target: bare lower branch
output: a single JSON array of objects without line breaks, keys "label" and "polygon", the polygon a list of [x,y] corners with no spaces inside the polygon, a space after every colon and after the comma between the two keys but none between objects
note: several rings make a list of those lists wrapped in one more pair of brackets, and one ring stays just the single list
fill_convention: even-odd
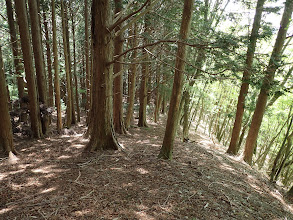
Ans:
[{"label": "bare lower branch", "polygon": [[131,13],[125,17],[120,20],[119,20],[116,22],[110,27],[109,28],[110,31],[114,30],[114,28],[118,26],[128,19],[134,15],[138,13],[147,5],[150,0],[147,0],[139,9]]},{"label": "bare lower branch", "polygon": [[[165,43],[179,43],[184,44],[191,47],[204,48],[208,46],[208,44],[192,44],[185,42],[177,40],[160,40],[158,41],[153,43],[147,44],[140,46],[135,47],[127,50],[122,53],[122,54],[115,56],[113,61],[109,62],[108,65],[115,63],[120,57],[134,50],[141,49],[148,47],[154,46],[158,44]],[[219,48],[217,47],[212,47],[215,48]]]}]

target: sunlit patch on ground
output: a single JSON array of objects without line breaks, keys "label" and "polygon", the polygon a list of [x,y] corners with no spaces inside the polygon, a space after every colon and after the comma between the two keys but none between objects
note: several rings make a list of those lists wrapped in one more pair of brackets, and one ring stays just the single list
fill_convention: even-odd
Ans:
[{"label": "sunlit patch on ground", "polygon": [[89,139],[82,138],[86,128],[78,124],[72,128],[72,133],[60,136],[56,135],[36,141],[22,140],[17,140],[17,149],[20,153],[17,164],[8,164],[6,159],[0,161],[0,219],[115,219],[119,220],[126,219],[225,219],[293,219],[293,215],[284,210],[290,211],[289,207],[281,195],[271,189],[259,175],[240,160],[225,154],[223,147],[219,146],[202,133],[195,135],[191,133],[191,143],[182,143],[179,139],[182,133],[178,132],[178,137],[175,141],[173,161],[165,161],[157,158],[163,138],[165,126],[163,120],[156,123],[148,123],[150,128],[131,128],[128,135],[117,135],[126,150],[89,153],[82,152]]}]

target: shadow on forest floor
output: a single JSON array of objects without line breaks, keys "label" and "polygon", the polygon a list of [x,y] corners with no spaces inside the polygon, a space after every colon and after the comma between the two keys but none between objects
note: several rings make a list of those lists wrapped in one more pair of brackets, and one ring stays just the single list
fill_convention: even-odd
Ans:
[{"label": "shadow on forest floor", "polygon": [[53,135],[47,138],[39,140],[16,140],[16,149],[22,154],[18,156],[18,160],[13,164],[6,159],[0,160],[0,219],[169,219],[293,219],[292,206],[286,204],[281,193],[262,176],[245,164],[235,158],[226,155],[206,136],[198,133],[192,136],[193,143],[183,143],[178,140],[175,141],[173,161],[164,161],[157,158],[163,138],[165,125],[161,122],[157,124],[149,122],[149,128],[131,128],[128,135],[118,137],[126,152],[118,151],[114,152],[110,151],[98,152],[94,154],[82,153],[87,140],[82,135],[86,128],[81,124],[74,126],[69,134],[59,136]]}]

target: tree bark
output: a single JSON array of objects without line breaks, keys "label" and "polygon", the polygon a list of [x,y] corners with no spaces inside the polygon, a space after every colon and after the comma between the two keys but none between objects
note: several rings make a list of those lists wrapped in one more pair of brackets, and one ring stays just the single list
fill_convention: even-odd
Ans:
[{"label": "tree bark", "polygon": [[114,44],[113,43],[113,33],[108,29],[112,24],[111,0],[93,0],[92,5],[92,26],[93,48],[93,76],[92,81],[94,86],[92,88],[92,94],[91,117],[89,129],[90,129],[90,140],[85,150],[93,151],[98,150],[108,150],[106,149],[118,150],[119,145],[115,136],[113,126],[113,118],[112,114],[113,108],[112,98],[113,94],[113,65],[109,64],[113,59]]},{"label": "tree bark", "polygon": [[[114,106],[113,110],[114,128],[116,132],[120,134],[124,134],[125,130],[123,118],[123,90],[122,92],[123,86],[123,72],[122,57],[118,57],[120,58],[114,64],[114,74],[118,74],[117,75],[114,79],[114,85],[113,106]],[[123,50],[123,44],[124,40],[123,37],[123,33],[120,33],[119,35],[115,37],[114,42],[114,49],[115,47],[114,55],[118,55],[122,54]],[[122,1],[120,0],[115,0],[115,14],[117,14],[121,13],[122,9]],[[120,27],[123,23],[121,24],[115,28],[115,32],[119,32],[121,28]]]},{"label": "tree bark", "polygon": [[56,21],[55,4],[55,0],[52,0],[51,4],[52,10],[52,22],[53,42],[53,46],[54,66],[54,79],[55,99],[55,105],[57,109],[57,131],[60,132],[62,128],[62,124],[61,105],[60,84],[59,77],[59,62],[58,58],[57,39]]},{"label": "tree bark", "polygon": [[8,103],[8,98],[7,100],[8,95],[7,93],[5,76],[3,67],[2,50],[0,45],[0,104],[1,102],[0,109],[0,119],[1,123],[0,136],[0,150],[3,150],[7,155],[10,152],[16,153],[14,147],[12,132],[12,128],[10,118]]},{"label": "tree bark", "polygon": [[76,106],[77,118],[77,122],[80,122],[80,112],[79,101],[78,84],[77,75],[76,54],[76,48],[75,31],[75,24],[73,10],[71,13],[72,27],[73,45],[73,71],[75,87],[75,100]]},{"label": "tree bark", "polygon": [[265,72],[265,74],[261,88],[260,94],[259,94],[256,106],[247,138],[245,146],[244,157],[244,161],[251,165],[252,163],[252,159],[254,148],[257,138],[263,117],[265,109],[267,102],[268,95],[270,91],[271,85],[274,79],[275,73],[280,64],[282,47],[283,47],[288,27],[292,13],[293,7],[293,0],[286,0],[285,7],[280,26],[277,37],[272,54],[270,59],[269,64]]},{"label": "tree bark", "polygon": [[[173,148],[175,135],[176,130],[178,121],[179,113],[179,108],[183,83],[185,62],[184,62],[186,55],[186,45],[182,43],[178,43],[178,47],[175,66],[176,67],[170,104],[168,115],[167,123],[165,133],[162,147],[159,154],[159,158],[168,159],[172,159]],[[180,40],[185,41],[188,37],[189,33],[193,9],[194,0],[185,0],[180,31]]]},{"label": "tree bark", "polygon": [[53,107],[54,106],[54,102],[53,85],[52,65],[51,50],[50,46],[50,42],[48,26],[48,22],[46,17],[46,13],[44,9],[43,13],[44,27],[45,31],[46,45],[46,55],[47,59],[48,77],[48,105],[49,107]]},{"label": "tree bark", "polygon": [[13,13],[12,3],[11,0],[6,0],[7,12],[8,23],[9,25],[10,37],[12,49],[14,61],[15,70],[17,78],[18,94],[19,100],[21,100],[23,98],[24,94],[24,83],[23,78],[21,74],[23,70],[23,66],[22,64],[18,47],[19,45],[18,41],[15,27],[15,23]]},{"label": "tree bark", "polygon": [[[142,65],[142,69],[141,72],[142,76],[141,81],[139,93],[139,104],[140,102],[139,109],[139,113],[138,126],[141,127],[147,127],[146,115],[147,97],[147,93],[148,89],[147,88],[147,84],[149,73],[149,64],[146,62],[149,60],[149,56],[143,47],[142,52],[142,56],[145,57],[145,61]],[[147,37],[149,34],[149,25],[150,19],[149,20],[149,15],[148,12],[145,16],[144,25],[144,32]],[[145,36],[144,40],[144,44],[148,44],[148,40]],[[150,3],[151,2],[147,3],[150,4]]]},{"label": "tree bark", "polygon": [[263,10],[263,7],[265,0],[258,0],[256,8],[256,13],[254,19],[253,26],[251,34],[246,56],[246,65],[243,73],[241,89],[239,94],[238,99],[236,114],[233,128],[232,133],[232,135],[228,150],[227,151],[228,154],[236,155],[238,151],[237,145],[241,128],[244,111],[245,105],[245,98],[248,92],[249,87],[249,83],[254,55],[256,44],[258,37],[258,33],[260,26],[261,18]]},{"label": "tree bark", "polygon": [[[45,71],[44,61],[44,57],[42,45],[42,40],[41,36],[40,23],[39,17],[37,0],[31,0],[27,3],[29,3],[29,8],[31,24],[32,39],[34,56],[35,60],[35,64],[37,80],[37,88],[39,96],[39,102],[45,106],[45,109],[48,105],[47,100],[47,89]],[[49,125],[49,118],[48,114],[46,114],[42,113],[41,115],[42,131],[44,135],[47,133]]]},{"label": "tree bark", "polygon": [[[130,69],[130,73],[129,92],[129,101],[128,105],[126,118],[125,121],[125,125],[126,129],[129,129],[130,125],[133,120],[134,103],[135,99],[135,95],[136,79],[137,68],[137,64],[133,63],[135,64],[131,64]],[[132,47],[136,47],[138,43],[137,40],[137,25],[136,23],[133,27],[132,33],[133,37],[132,43]],[[131,59],[134,60],[137,58],[137,50],[134,50],[132,53]]]},{"label": "tree bark", "polygon": [[39,138],[43,135],[41,125],[40,110],[37,97],[37,92],[35,80],[35,71],[33,65],[31,43],[30,41],[29,28],[27,16],[27,11],[26,7],[25,0],[15,0],[15,8],[18,22],[21,41],[21,45],[23,54],[23,58],[25,70],[26,78],[28,89],[29,101],[29,105],[31,125],[33,135],[35,138]]},{"label": "tree bark", "polygon": [[61,13],[62,21],[63,39],[64,57],[65,61],[66,81],[67,100],[66,111],[66,121],[65,126],[68,128],[70,128],[72,124],[73,120],[72,119],[72,112],[73,107],[72,98],[71,79],[69,59],[68,54],[68,50],[67,45],[68,47],[67,40],[66,27],[66,23],[64,11],[65,11],[64,6],[64,0],[62,0],[61,3]]},{"label": "tree bark", "polygon": [[70,1],[63,1],[64,3],[64,9],[65,27],[66,38],[67,48],[67,53],[69,68],[69,77],[71,93],[71,109],[72,119],[71,124],[76,124],[75,107],[74,103],[75,101],[73,89],[74,88],[73,81],[72,70],[71,53],[69,39],[70,39],[69,32],[69,24],[68,8],[70,8]]},{"label": "tree bark", "polygon": [[86,76],[86,94],[87,99],[86,102],[86,110],[89,111],[90,107],[90,61],[89,52],[90,48],[89,43],[89,36],[88,13],[88,0],[83,1],[85,2],[85,52]]}]

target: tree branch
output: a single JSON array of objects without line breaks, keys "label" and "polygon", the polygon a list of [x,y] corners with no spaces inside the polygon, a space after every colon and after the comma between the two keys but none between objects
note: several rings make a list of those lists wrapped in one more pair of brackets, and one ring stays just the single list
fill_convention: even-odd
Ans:
[{"label": "tree branch", "polygon": [[[177,40],[160,40],[158,41],[153,43],[147,44],[140,46],[135,47],[127,50],[122,53],[122,54],[115,56],[113,61],[109,62],[108,65],[115,63],[120,57],[134,50],[141,49],[163,43],[179,43],[184,44],[191,47],[203,48],[209,46],[206,44],[192,44],[185,42]],[[219,47],[215,47],[213,48],[217,48]]]},{"label": "tree branch", "polygon": [[150,0],[146,0],[146,2],[137,10],[131,13],[125,17],[121,19],[116,22],[110,27],[109,28],[110,31],[114,30],[116,26],[117,27],[118,26],[125,21],[134,15],[138,13],[147,5]]}]

